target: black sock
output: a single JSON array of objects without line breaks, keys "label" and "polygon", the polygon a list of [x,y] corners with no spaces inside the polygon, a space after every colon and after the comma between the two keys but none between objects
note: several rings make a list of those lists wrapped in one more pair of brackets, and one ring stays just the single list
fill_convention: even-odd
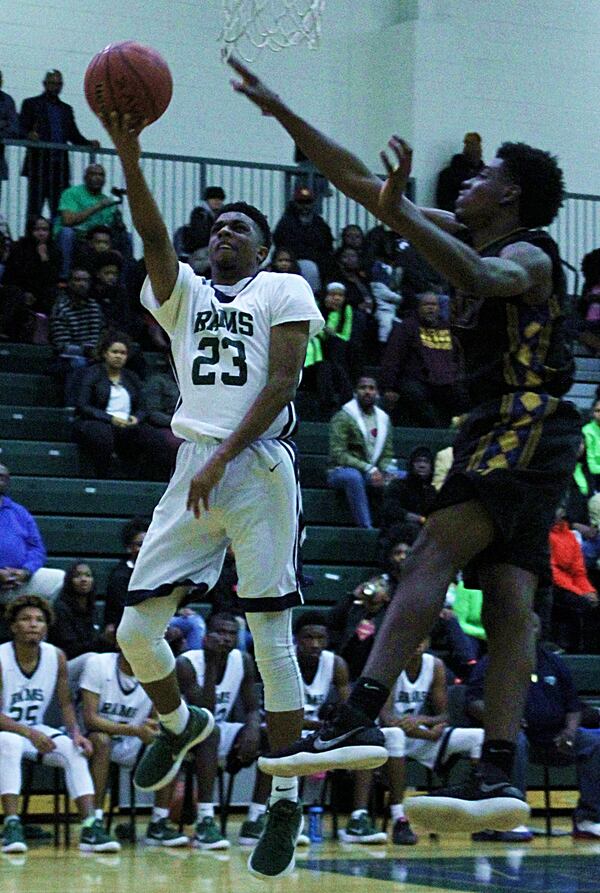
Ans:
[{"label": "black sock", "polygon": [[494,740],[485,740],[482,749],[481,762],[493,765],[503,771],[506,775],[510,777],[512,772],[516,747],[515,743],[505,740],[498,739]]},{"label": "black sock", "polygon": [[376,720],[388,697],[390,690],[379,681],[369,677],[365,677],[361,676],[355,683],[353,687],[347,703],[351,707],[359,710],[366,715],[372,720]]}]

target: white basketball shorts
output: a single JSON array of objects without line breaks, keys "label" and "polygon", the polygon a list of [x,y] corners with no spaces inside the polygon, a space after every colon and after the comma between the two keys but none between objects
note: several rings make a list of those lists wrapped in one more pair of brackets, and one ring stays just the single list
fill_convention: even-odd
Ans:
[{"label": "white basketball shorts", "polygon": [[243,601],[246,612],[279,611],[302,603],[297,567],[301,528],[302,506],[294,450],[288,442],[272,439],[255,442],[227,465],[223,478],[209,495],[209,511],[202,507],[199,521],[186,507],[189,486],[193,476],[203,467],[219,444],[215,438],[203,437],[197,442],[184,442],[179,449],[174,474],[155,511],[130,580],[127,604],[134,605],[153,597],[170,595],[175,587],[183,585],[205,586],[207,591],[214,587],[221,572],[227,546],[231,543],[235,553],[238,576],[238,594]]}]

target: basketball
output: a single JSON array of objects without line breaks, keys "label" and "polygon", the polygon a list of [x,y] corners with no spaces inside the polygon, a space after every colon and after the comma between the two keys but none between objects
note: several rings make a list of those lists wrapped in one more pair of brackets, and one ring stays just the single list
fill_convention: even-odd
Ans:
[{"label": "basketball", "polygon": [[166,63],[156,50],[133,41],[125,41],[110,44],[94,57],[89,64],[85,74],[84,89],[87,101],[94,113],[105,116],[113,111],[131,115],[135,127],[145,120],[149,123],[156,121],[166,110],[171,99],[173,85],[171,73]]}]

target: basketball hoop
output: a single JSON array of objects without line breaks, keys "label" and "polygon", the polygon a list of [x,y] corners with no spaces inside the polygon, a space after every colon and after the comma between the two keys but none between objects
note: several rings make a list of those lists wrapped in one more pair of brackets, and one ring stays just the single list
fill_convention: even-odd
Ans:
[{"label": "basketball hoop", "polygon": [[234,52],[249,63],[255,61],[264,47],[277,52],[293,45],[307,44],[311,50],[319,45],[321,30],[321,18],[325,5],[325,0],[222,0],[224,21],[222,30],[218,39],[222,46],[222,56],[225,60]]}]

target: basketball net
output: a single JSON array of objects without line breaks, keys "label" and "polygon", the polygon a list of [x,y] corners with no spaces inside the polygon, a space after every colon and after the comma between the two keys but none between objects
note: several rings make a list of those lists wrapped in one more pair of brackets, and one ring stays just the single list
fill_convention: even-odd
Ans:
[{"label": "basketball net", "polygon": [[264,47],[274,51],[279,51],[291,46],[306,43],[310,49],[315,49],[319,44],[321,32],[321,18],[325,5],[325,0],[222,0],[224,21],[222,30],[218,39],[222,46],[222,56],[225,60],[234,52],[249,63],[255,61]]}]

